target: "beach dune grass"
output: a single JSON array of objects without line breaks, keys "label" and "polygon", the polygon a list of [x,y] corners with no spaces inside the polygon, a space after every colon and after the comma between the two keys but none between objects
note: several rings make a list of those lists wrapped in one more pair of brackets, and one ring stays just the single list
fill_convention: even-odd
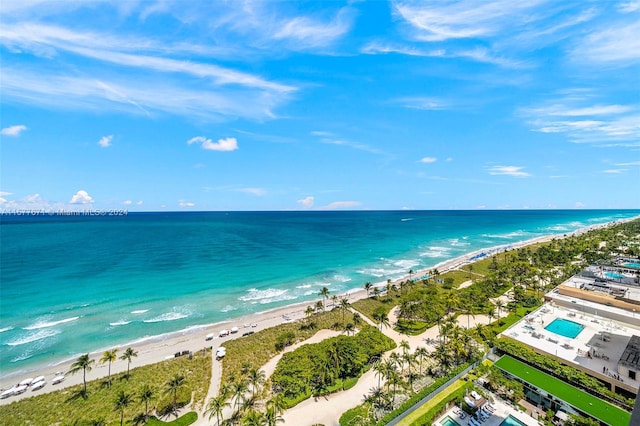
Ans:
[{"label": "beach dune grass", "polygon": [[142,414],[144,410],[144,404],[138,401],[137,392],[146,384],[153,388],[155,397],[149,405],[161,409],[172,403],[172,396],[164,392],[166,382],[176,374],[185,376],[185,384],[178,394],[178,402],[184,404],[189,402],[193,393],[194,401],[203,403],[209,388],[211,373],[211,355],[208,351],[206,355],[197,354],[190,360],[185,356],[131,369],[129,380],[125,379],[125,373],[111,375],[111,390],[105,385],[107,379],[103,378],[87,382],[87,399],[81,398],[82,384],[21,400],[2,407],[0,411],[0,425],[30,425],[70,424],[103,421],[107,424],[119,424],[120,413],[114,410],[114,401],[121,391],[134,395],[134,403],[124,411],[125,423]]},{"label": "beach dune grass", "polygon": [[[223,360],[222,378],[221,383],[229,383],[231,378],[240,376],[244,366],[249,365],[255,368],[260,368],[279,352],[276,348],[279,338],[286,334],[293,333],[292,343],[300,342],[313,336],[319,330],[336,328],[337,325],[343,326],[341,309],[337,308],[330,311],[322,312],[294,322],[282,324],[259,331],[251,335],[225,342],[226,354]],[[350,316],[345,316],[345,322],[351,321]]]}]

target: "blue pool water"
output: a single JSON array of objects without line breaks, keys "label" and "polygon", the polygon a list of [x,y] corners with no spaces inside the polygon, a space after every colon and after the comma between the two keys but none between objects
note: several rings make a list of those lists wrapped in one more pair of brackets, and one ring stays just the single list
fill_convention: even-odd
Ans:
[{"label": "blue pool water", "polygon": [[449,416],[447,416],[440,422],[442,426],[461,426]]},{"label": "blue pool water", "polygon": [[624,278],[624,275],[622,274],[610,272],[606,272],[605,275],[606,276],[610,278],[616,279],[620,279]]},{"label": "blue pool water", "polygon": [[640,269],[640,263],[625,263],[623,266],[631,268]]},{"label": "blue pool water", "polygon": [[499,425],[502,426],[527,426],[527,425],[511,415],[510,415]]},{"label": "blue pool water", "polygon": [[569,320],[558,318],[545,327],[546,330],[560,335],[569,338],[574,338],[584,329],[584,325]]}]

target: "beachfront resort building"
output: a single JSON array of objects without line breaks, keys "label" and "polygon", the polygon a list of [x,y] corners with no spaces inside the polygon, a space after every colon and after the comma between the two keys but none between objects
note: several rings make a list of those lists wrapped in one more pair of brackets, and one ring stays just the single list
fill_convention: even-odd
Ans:
[{"label": "beachfront resort building", "polygon": [[[640,264],[631,262],[627,259],[621,267],[610,265],[605,268],[596,265],[571,278],[545,295],[546,303],[506,330],[501,336],[522,343],[538,353],[580,370],[606,384],[612,391],[630,398],[636,397],[640,386],[640,285],[635,267]],[[629,414],[613,405],[560,381],[517,360],[503,358],[496,363],[508,376],[523,383],[527,400],[541,409],[558,411],[583,415],[597,419],[604,424],[629,424],[612,421],[614,417],[620,415],[626,418]]]}]

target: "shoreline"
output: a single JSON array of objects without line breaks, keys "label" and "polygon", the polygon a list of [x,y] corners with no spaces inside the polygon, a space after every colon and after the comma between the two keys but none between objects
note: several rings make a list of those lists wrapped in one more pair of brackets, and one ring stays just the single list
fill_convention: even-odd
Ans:
[{"label": "shoreline", "polygon": [[[99,349],[89,352],[90,358],[96,361],[92,371],[87,373],[88,380],[95,380],[107,376],[108,364],[100,364],[99,360],[104,350],[118,348],[118,356],[128,347],[132,347],[139,355],[131,360],[131,368],[157,363],[174,357],[176,352],[190,351],[195,352],[210,347],[215,349],[228,340],[241,337],[244,332],[260,330],[304,318],[304,311],[307,306],[312,305],[316,301],[304,301],[241,316],[214,323],[190,326],[184,329],[153,336],[143,337],[122,345]],[[550,234],[529,239],[476,250],[454,258],[443,261],[428,269],[421,269],[414,272],[415,279],[419,279],[430,270],[437,269],[442,273],[457,269],[474,261],[483,259],[504,251],[517,249],[534,244],[568,237],[638,219],[640,215],[631,218],[619,219],[605,223],[590,225],[568,233]],[[15,371],[0,377],[0,389],[7,389],[26,377],[45,376],[48,385],[36,392],[29,390],[23,394],[0,400],[0,406],[17,400],[57,390],[82,383],[82,374],[67,375],[64,382],[52,386],[51,381],[58,371],[67,371],[78,355],[58,362]],[[363,287],[347,291],[339,296],[348,298],[352,302],[369,297]],[[112,376],[127,370],[127,362],[119,359],[110,365]],[[239,332],[222,338],[218,336],[220,330],[236,326]],[[393,285],[410,278],[408,274],[398,279],[392,280]],[[384,288],[386,282],[374,283],[373,287]],[[213,333],[215,337],[211,340],[205,340],[207,335]]]}]

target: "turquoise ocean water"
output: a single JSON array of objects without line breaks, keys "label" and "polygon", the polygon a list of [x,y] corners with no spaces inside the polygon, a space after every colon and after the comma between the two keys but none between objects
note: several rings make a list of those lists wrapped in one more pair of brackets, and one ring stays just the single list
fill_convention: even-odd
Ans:
[{"label": "turquoise ocean water", "polygon": [[0,375],[10,375],[44,364],[53,364],[87,352],[127,343],[144,338],[263,311],[294,303],[316,300],[318,291],[325,285],[335,294],[362,288],[365,282],[379,283],[404,276],[410,270],[431,268],[442,262],[480,249],[511,244],[543,235],[567,233],[586,226],[640,215],[640,210],[524,210],[520,211],[411,211],[132,213],[122,217],[2,216],[0,226]]}]

